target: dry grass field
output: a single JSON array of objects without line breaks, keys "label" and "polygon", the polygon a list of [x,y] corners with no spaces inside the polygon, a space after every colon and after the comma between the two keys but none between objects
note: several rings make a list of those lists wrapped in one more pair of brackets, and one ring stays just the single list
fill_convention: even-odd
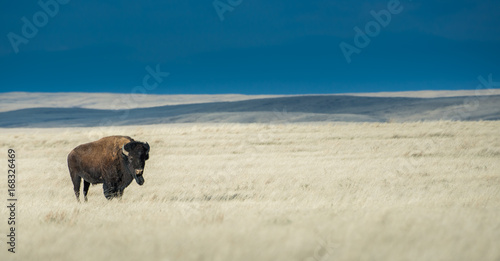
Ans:
[{"label": "dry grass field", "polygon": [[[166,260],[305,260],[500,260],[500,122],[488,122],[367,123],[305,124],[188,124],[93,128],[0,129],[1,159],[6,161],[8,147],[16,150],[17,161],[18,211],[16,255],[7,252],[6,240],[8,208],[0,208],[0,260]],[[141,187],[134,182],[126,189],[122,199],[109,201],[104,198],[101,185],[91,186],[88,203],[77,203],[73,193],[65,156],[76,146],[109,135],[127,135],[151,145],[151,155],[145,169],[145,184]],[[7,185],[7,164],[1,164],[0,199],[6,205]]]}]

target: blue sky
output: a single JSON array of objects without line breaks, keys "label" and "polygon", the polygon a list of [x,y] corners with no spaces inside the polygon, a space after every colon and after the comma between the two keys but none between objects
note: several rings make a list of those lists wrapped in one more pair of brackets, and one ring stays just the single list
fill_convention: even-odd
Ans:
[{"label": "blue sky", "polygon": [[[132,91],[163,94],[216,94],[220,93],[273,94],[331,93],[379,91],[474,89],[479,84],[478,77],[492,74],[495,81],[500,80],[500,1],[432,1],[402,0],[342,1],[320,0],[304,1],[224,0],[132,1],[90,0],[86,1],[66,0],[42,0],[38,1],[1,1],[0,6],[0,72],[0,92],[17,91],[70,92],[76,91],[128,93]],[[147,66],[170,74],[152,88],[141,88],[145,76],[150,84],[155,84],[155,78],[146,70]],[[355,26],[368,36],[369,43],[357,47]],[[343,42],[358,50],[349,55],[350,63],[339,46]],[[29,30],[26,21],[37,30],[36,34]],[[372,14],[387,22],[384,27]],[[390,22],[384,14],[390,13]]]}]

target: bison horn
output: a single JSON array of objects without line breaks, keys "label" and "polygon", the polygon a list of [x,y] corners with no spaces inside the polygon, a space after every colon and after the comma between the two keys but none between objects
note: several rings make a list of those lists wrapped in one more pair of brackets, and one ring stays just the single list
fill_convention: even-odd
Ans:
[{"label": "bison horn", "polygon": [[150,147],[148,143],[147,144],[147,141],[145,145],[147,149],[146,153],[148,153],[150,149]]},{"label": "bison horn", "polygon": [[126,151],[125,147],[125,143],[122,147],[122,152],[125,156],[129,156],[129,153],[130,152]]}]

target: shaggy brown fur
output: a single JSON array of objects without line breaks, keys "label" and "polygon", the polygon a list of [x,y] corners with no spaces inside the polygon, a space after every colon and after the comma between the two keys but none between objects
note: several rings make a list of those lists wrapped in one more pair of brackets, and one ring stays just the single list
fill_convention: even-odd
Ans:
[{"label": "shaggy brown fur", "polygon": [[87,194],[90,184],[94,184],[103,183],[104,195],[109,199],[122,196],[124,189],[135,179],[140,186],[144,181],[142,175],[145,163],[149,156],[149,144],[135,141],[131,138],[126,136],[109,136],[93,142],[80,145],[71,151],[68,156],[68,165],[71,178],[74,185],[74,192],[78,201],[81,180],[83,177],[84,183],[83,193],[86,202],[87,200]]}]

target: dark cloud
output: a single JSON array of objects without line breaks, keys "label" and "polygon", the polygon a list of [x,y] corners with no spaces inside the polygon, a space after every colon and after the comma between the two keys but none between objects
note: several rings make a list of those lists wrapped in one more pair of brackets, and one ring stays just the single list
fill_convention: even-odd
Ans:
[{"label": "dark cloud", "polygon": [[500,42],[500,3],[496,1],[440,1],[436,2],[401,0],[402,13],[392,15],[390,24],[381,30],[359,54],[352,55],[352,62],[348,64],[339,47],[341,41],[353,44],[356,26],[362,28],[373,18],[370,12],[386,9],[389,1],[284,1],[244,0],[230,12],[224,14],[224,21],[220,21],[211,1],[84,1],[73,1],[59,6],[60,10],[28,43],[19,45],[19,53],[15,53],[6,34],[12,32],[21,35],[22,17],[32,18],[42,8],[35,2],[25,3],[5,1],[0,4],[1,33],[4,37],[0,44],[0,68],[4,73],[0,79],[1,91],[27,90],[32,91],[113,91],[126,92],[142,78],[145,66],[159,64],[171,73],[168,87],[160,88],[155,92],[174,93],[213,93],[220,92],[265,93],[329,92],[381,90],[474,88],[477,76],[492,73],[500,78],[499,52],[497,47]]}]

